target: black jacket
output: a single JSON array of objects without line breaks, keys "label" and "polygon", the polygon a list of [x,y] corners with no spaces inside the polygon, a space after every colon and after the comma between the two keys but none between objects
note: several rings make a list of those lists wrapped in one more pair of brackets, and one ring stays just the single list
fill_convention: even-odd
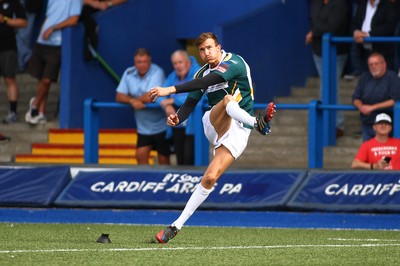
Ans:
[{"label": "black jacket", "polygon": [[[375,36],[379,37],[390,36],[394,36],[397,21],[396,6],[392,3],[387,0],[380,0],[376,12],[373,17],[371,23],[371,30],[368,34],[372,37]],[[358,6],[353,22],[353,28],[352,33],[356,30],[362,30],[362,26],[366,13],[367,0],[362,0]],[[386,56],[394,54],[394,43],[372,43],[372,50],[381,53]]]},{"label": "black jacket", "polygon": [[[323,0],[312,0],[311,3],[310,18],[311,16],[311,30],[313,34],[313,38],[311,46],[314,54],[321,56],[322,44],[322,37],[324,33],[331,33],[336,36],[349,36],[350,32],[350,14],[348,6],[347,0],[330,0],[327,5],[323,3]],[[348,49],[349,45],[345,43],[337,44],[337,54],[344,54],[348,53]]]}]

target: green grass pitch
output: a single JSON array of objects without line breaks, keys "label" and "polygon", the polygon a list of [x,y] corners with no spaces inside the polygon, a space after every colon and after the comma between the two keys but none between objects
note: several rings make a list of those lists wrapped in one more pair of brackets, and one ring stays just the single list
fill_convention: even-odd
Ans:
[{"label": "green grass pitch", "polygon": [[[155,233],[164,227],[160,226],[152,226],[97,224],[36,224],[14,223],[0,223],[0,265],[187,265],[375,265],[398,265],[400,250],[400,231],[350,230],[285,229],[220,227],[184,227],[177,237],[166,244],[155,244],[150,242]],[[108,233],[112,243],[103,244],[95,242],[102,233]]]}]

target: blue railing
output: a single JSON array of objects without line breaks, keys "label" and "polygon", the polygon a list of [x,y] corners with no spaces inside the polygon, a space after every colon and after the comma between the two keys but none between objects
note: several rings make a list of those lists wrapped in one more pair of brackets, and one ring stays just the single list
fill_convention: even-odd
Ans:
[{"label": "blue railing", "polygon": [[[332,105],[322,104],[319,100],[314,100],[307,104],[276,104],[277,110],[308,110],[308,169],[323,168],[323,139],[326,139],[328,132],[321,127],[324,121],[323,112],[331,110],[358,110],[352,105]],[[99,109],[104,108],[125,108],[132,110],[131,105],[112,102],[98,102],[90,98],[85,101],[84,112],[84,157],[85,163],[98,163],[98,157],[99,143],[98,138],[100,117],[99,116]],[[195,149],[195,166],[206,166],[209,162],[209,144],[203,132],[202,122],[194,123]],[[207,106],[203,104],[199,104],[196,108],[193,113],[195,121],[200,121],[205,109]],[[400,102],[396,102],[394,109],[394,121],[400,121]],[[394,123],[394,136],[400,138],[400,123]],[[267,106],[264,104],[255,104],[253,109],[262,109]],[[161,108],[157,104],[147,104],[146,108]]]},{"label": "blue railing", "polygon": [[[95,99],[89,98],[84,101],[84,163],[98,163],[99,137],[98,139],[100,117],[99,113],[99,109],[104,108],[115,108],[132,110],[131,105],[113,102],[97,102]],[[207,165],[209,161],[209,155],[208,157],[209,147],[208,141],[203,132],[202,123],[193,123],[194,128],[195,156],[195,165],[198,166]],[[199,103],[192,114],[194,117],[195,121],[201,121],[201,118],[204,112],[204,107],[202,103]],[[156,104],[151,103],[146,105],[146,108],[160,108],[160,106]]]},{"label": "blue railing", "polygon": [[[336,105],[336,97],[337,93],[336,84],[336,43],[353,43],[354,39],[351,37],[336,37],[329,33],[323,34],[322,61],[322,91],[321,100],[324,105]],[[324,138],[322,142],[323,147],[330,146],[336,146],[335,125],[336,112],[331,112],[330,109],[326,109],[323,113],[323,124]],[[367,43],[370,42],[400,42],[400,37],[366,37],[362,40]],[[339,108],[334,110],[340,110]]]}]

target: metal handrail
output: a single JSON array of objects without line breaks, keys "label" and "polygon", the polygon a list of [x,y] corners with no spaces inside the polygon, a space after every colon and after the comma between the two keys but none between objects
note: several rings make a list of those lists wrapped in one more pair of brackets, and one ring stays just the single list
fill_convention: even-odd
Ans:
[{"label": "metal handrail", "polygon": [[[322,143],[323,137],[322,129],[323,119],[323,112],[326,110],[357,110],[353,105],[336,105],[322,104],[319,100],[314,100],[307,104],[276,104],[277,110],[308,110],[308,128],[309,132],[308,137],[308,169],[323,168],[323,147]],[[104,108],[127,108],[132,110],[131,105],[112,102],[98,102],[90,98],[84,101],[84,159],[85,163],[98,163],[98,152],[99,144],[98,140],[99,126],[99,109]],[[195,147],[195,166],[206,166],[209,162],[209,144],[203,132],[202,123],[194,123]],[[203,104],[199,104],[196,108],[193,113],[195,121],[201,121],[201,118],[207,106]],[[396,102],[394,109],[394,120],[400,121],[400,102]],[[400,138],[400,123],[394,124],[394,136]],[[266,104],[255,104],[253,109],[261,109],[266,108]],[[161,108],[156,104],[147,104],[146,108]]]}]

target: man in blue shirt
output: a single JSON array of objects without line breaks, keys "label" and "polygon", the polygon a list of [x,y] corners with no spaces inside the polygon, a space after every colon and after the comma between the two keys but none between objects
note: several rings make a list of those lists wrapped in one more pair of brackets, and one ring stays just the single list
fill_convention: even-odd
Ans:
[{"label": "man in blue shirt", "polygon": [[373,126],[376,115],[383,112],[393,117],[393,113],[392,109],[396,101],[400,100],[400,82],[395,72],[387,69],[387,65],[384,57],[381,53],[373,52],[368,59],[368,64],[369,70],[361,75],[354,93],[353,92],[352,99],[353,104],[360,112],[360,116],[362,128],[362,138],[364,142],[374,137],[375,133]]},{"label": "man in blue shirt", "polygon": [[[175,153],[178,165],[194,165],[194,140],[193,117],[189,116],[187,120],[182,123],[178,126],[169,129],[173,131],[173,140]],[[176,85],[192,80],[197,71],[200,69],[200,66],[194,57],[188,55],[186,51],[182,50],[176,50],[171,56],[171,61],[174,68],[174,71],[169,74],[163,85],[165,87]],[[188,93],[183,93],[179,94],[175,94],[169,95],[167,99],[163,100],[161,104],[165,110],[167,115],[174,113],[182,106],[186,99]]]},{"label": "man in blue shirt", "polygon": [[[135,117],[138,135],[137,148],[136,155],[138,164],[148,164],[148,160],[152,149],[156,149],[158,153],[158,160],[159,164],[170,164],[169,155],[169,144],[166,138],[167,125],[165,122],[166,116],[163,108],[146,108],[145,104],[151,102],[148,93],[151,88],[155,86],[159,86],[163,84],[165,79],[164,73],[162,69],[151,61],[151,54],[146,48],[140,48],[135,52],[134,59],[134,66],[126,69],[117,88],[116,101],[129,104],[135,109]],[[160,98],[156,103],[160,104],[164,98]]]},{"label": "man in blue shirt", "polygon": [[26,122],[33,125],[46,122],[45,112],[45,108],[47,97],[52,82],[57,82],[61,63],[62,29],[76,25],[78,22],[82,6],[82,0],[48,0],[46,16],[37,40],[32,52],[32,56],[29,62],[28,71],[31,75],[39,80],[36,97],[31,98],[29,105],[29,109],[24,117]]}]

